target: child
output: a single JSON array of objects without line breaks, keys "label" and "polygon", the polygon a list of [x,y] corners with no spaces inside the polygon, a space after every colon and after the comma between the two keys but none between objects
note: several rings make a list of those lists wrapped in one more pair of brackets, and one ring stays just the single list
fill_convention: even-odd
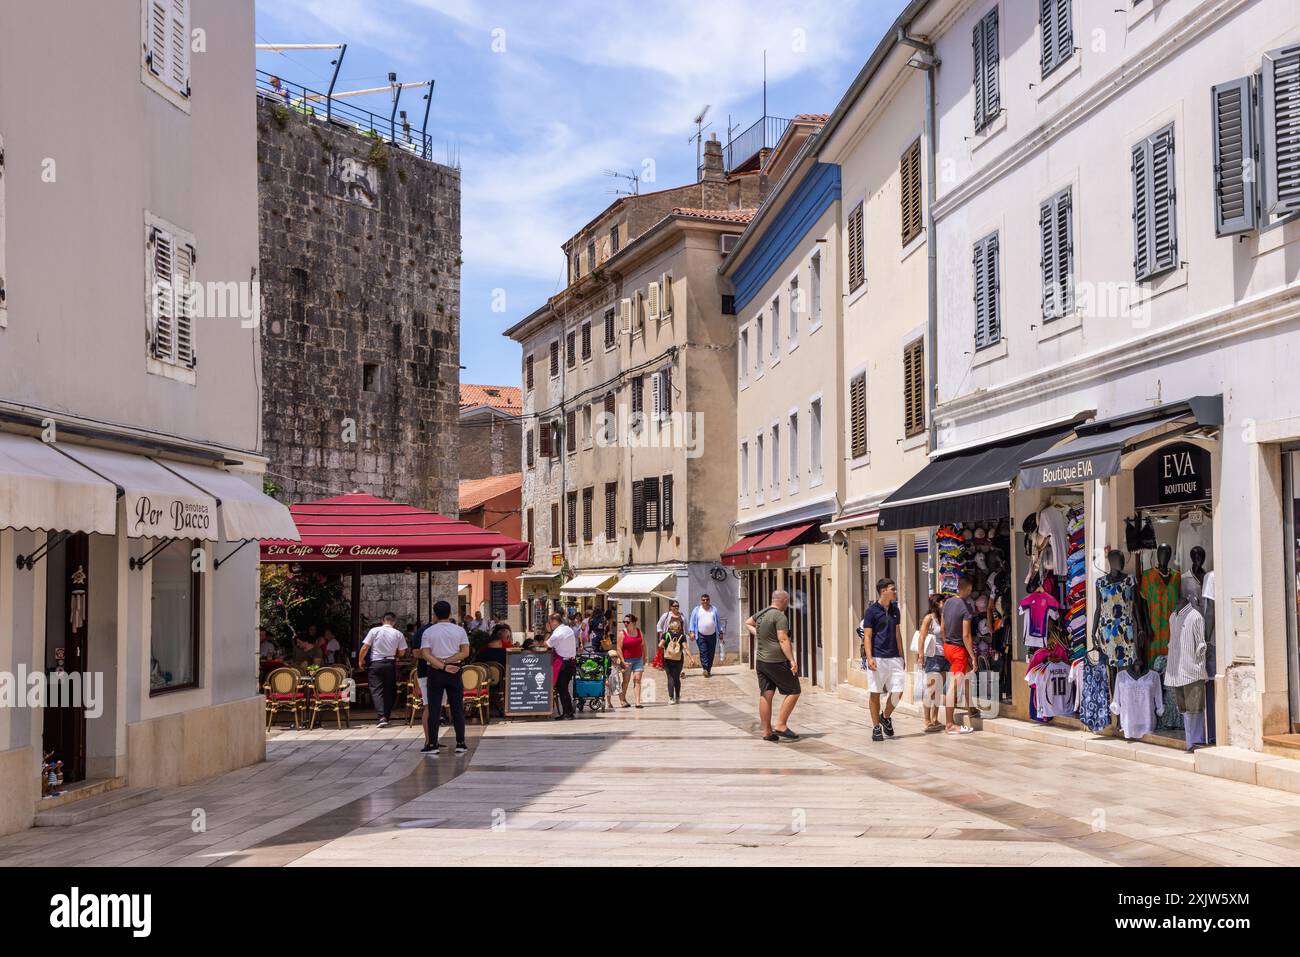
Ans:
[{"label": "child", "polygon": [[609,710],[613,710],[615,697],[622,695],[622,672],[625,667],[616,649],[612,649],[607,652],[610,662],[609,673],[606,680],[606,705]]}]

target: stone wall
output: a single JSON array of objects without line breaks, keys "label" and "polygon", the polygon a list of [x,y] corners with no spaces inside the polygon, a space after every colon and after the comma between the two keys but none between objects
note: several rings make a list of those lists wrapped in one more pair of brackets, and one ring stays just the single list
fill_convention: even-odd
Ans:
[{"label": "stone wall", "polygon": [[519,418],[505,418],[488,412],[484,412],[460,419],[457,453],[461,481],[521,472],[522,446],[522,424]]},{"label": "stone wall", "polygon": [[[446,451],[456,435],[459,411],[460,171],[430,162],[344,126],[299,114],[263,98],[257,108],[262,329],[263,450],[270,460],[267,477],[279,487],[279,499],[293,503],[359,490],[454,516],[457,509],[458,461]],[[363,616],[368,623],[390,606],[401,615],[414,615],[414,576],[365,578]],[[435,595],[455,597],[455,574],[435,579]]]}]

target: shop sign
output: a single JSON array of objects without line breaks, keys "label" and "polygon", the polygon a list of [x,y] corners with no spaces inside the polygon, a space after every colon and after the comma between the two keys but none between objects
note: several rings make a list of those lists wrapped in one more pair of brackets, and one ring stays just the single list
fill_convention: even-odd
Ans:
[{"label": "shop sign", "polygon": [[506,689],[505,712],[506,716],[539,716],[550,717],[552,712],[553,671],[552,652],[548,650],[540,653],[528,651],[511,651],[506,658]]},{"label": "shop sign", "polygon": [[1134,506],[1139,509],[1206,500],[1211,499],[1210,453],[1201,446],[1187,442],[1178,442],[1158,447],[1134,468]]},{"label": "shop sign", "polygon": [[127,502],[131,537],[186,538],[216,539],[212,502],[203,500],[194,500],[168,496],[161,499],[145,494],[137,494]]},{"label": "shop sign", "polygon": [[1093,455],[1087,455],[1068,460],[1060,460],[1041,465],[1027,466],[1020,470],[1018,480],[1020,488],[1039,488],[1086,483],[1094,479],[1118,474],[1121,454],[1118,450],[1106,450]]},{"label": "shop sign", "polygon": [[552,567],[561,567],[563,564],[563,556],[559,554],[553,554],[551,559]]},{"label": "shop sign", "polygon": [[268,556],[286,556],[303,560],[349,558],[393,558],[399,556],[399,548],[395,546],[365,546],[361,545],[345,546],[337,544],[307,545],[301,544],[279,545],[266,545],[263,552]]}]

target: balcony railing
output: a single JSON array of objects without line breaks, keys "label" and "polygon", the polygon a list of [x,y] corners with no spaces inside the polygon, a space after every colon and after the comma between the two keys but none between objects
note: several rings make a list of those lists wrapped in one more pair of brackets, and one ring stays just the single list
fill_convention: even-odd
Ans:
[{"label": "balcony railing", "polygon": [[788,117],[764,116],[727,143],[723,149],[724,170],[729,172],[744,164],[758,154],[761,150],[775,147],[791,121]]},{"label": "balcony railing", "polygon": [[431,137],[423,130],[412,129],[408,123],[393,115],[383,116],[361,109],[312,89],[287,81],[259,69],[256,73],[257,96],[273,101],[288,111],[322,122],[329,121],[353,128],[361,135],[388,143],[426,160],[431,159]]}]

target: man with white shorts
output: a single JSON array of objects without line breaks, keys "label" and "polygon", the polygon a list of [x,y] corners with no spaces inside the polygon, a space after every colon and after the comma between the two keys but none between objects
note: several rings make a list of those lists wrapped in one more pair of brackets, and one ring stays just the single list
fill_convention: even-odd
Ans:
[{"label": "man with white shorts", "polygon": [[[895,736],[891,716],[905,685],[906,667],[899,639],[900,611],[897,602],[897,586],[891,578],[880,578],[876,587],[878,598],[865,612],[860,631],[863,641],[863,652],[867,664],[870,711],[873,723],[872,740],[879,741]],[[880,698],[886,696],[883,714]]]}]

